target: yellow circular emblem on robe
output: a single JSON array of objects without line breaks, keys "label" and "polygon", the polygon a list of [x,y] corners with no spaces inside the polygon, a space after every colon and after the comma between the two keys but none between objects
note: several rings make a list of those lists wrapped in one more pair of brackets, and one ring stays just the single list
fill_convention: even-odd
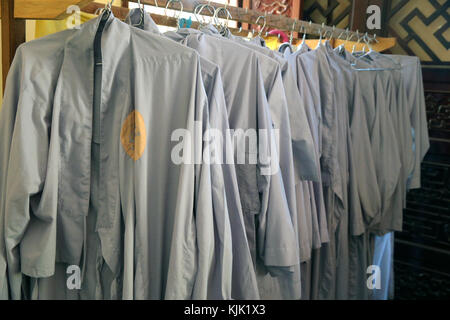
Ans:
[{"label": "yellow circular emblem on robe", "polygon": [[121,142],[124,149],[128,156],[135,161],[141,158],[145,150],[146,144],[146,131],[144,119],[140,112],[134,109],[127,117],[124,122],[122,126],[121,133]]}]

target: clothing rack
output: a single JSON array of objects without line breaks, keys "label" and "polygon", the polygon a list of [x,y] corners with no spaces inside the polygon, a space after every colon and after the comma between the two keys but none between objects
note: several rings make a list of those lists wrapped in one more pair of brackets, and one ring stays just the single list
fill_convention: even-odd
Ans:
[{"label": "clothing rack", "polygon": [[[177,27],[178,23],[178,19],[173,17],[152,13],[148,13],[157,25],[162,25],[170,27]],[[124,20],[127,16],[130,10],[130,9],[124,7],[112,6],[111,9],[115,17],[120,18],[118,19]],[[83,8],[82,11],[86,13],[93,14],[98,13],[98,10],[104,8],[104,4],[95,2],[92,2]],[[242,30],[235,28],[229,28],[231,32],[235,35],[243,36],[247,36],[251,31],[246,30]],[[200,28],[200,23],[196,21],[192,21],[191,27],[195,29]]]},{"label": "clothing rack", "polygon": [[[25,41],[25,19],[37,20],[41,19],[50,20],[58,20],[66,18],[71,13],[66,11],[69,6],[77,4],[83,11],[93,13],[105,4],[96,3],[92,0],[2,0],[1,16],[2,32],[2,57],[3,89],[6,82],[6,77],[18,46]],[[186,0],[171,1],[169,9],[180,9],[180,1],[183,5],[183,12],[193,13],[198,4],[208,4],[216,8],[225,7],[231,15],[231,20],[294,33],[332,37],[330,41],[332,46],[344,44],[351,49],[356,44],[359,49],[366,44],[360,41],[356,42],[350,40],[360,39],[363,34],[351,31],[308,22],[279,15],[268,14],[259,11],[230,6],[210,1]],[[396,38],[386,38],[376,37],[377,41],[372,43],[373,50],[381,52],[392,48],[396,43]],[[175,18],[151,13],[151,17],[157,24],[176,27],[178,22]],[[122,7],[113,7],[114,14],[123,20],[128,12],[128,2],[139,2],[136,0],[122,1]],[[141,4],[150,5],[165,8],[169,0],[140,0]],[[229,28],[232,33],[236,35],[247,36],[250,31],[241,29]],[[305,40],[311,48],[317,44],[318,40]],[[213,16],[208,10],[203,10],[200,15]],[[192,27],[197,28],[199,23],[193,20]],[[293,39],[295,44],[300,39]]]},{"label": "clothing rack", "polygon": [[[231,15],[230,20],[237,21],[242,23],[255,24],[268,28],[275,29],[291,33],[294,32],[301,34],[305,33],[311,35],[321,36],[326,36],[336,41],[330,44],[334,46],[342,44],[348,40],[352,39],[356,40],[361,38],[364,34],[357,31],[346,30],[334,27],[309,22],[291,18],[281,15],[276,15],[250,9],[231,6],[210,1],[198,0],[179,0],[175,1],[167,0],[140,0],[141,4],[154,6],[156,7],[165,8],[168,2],[172,1],[168,8],[178,10],[181,8],[180,1],[183,5],[183,12],[194,13],[196,7],[200,4],[208,4],[216,8],[225,7]],[[388,38],[376,37],[376,41],[372,43],[373,49],[379,52],[388,50],[396,45],[396,38]],[[206,10],[202,10],[201,15],[210,16],[214,15]],[[317,44],[318,40],[308,40],[310,45]],[[374,39],[375,35],[368,35],[370,39]],[[132,0],[128,1],[138,3],[138,0]],[[352,41],[351,47],[354,45]],[[363,47],[364,42],[361,42]]]}]

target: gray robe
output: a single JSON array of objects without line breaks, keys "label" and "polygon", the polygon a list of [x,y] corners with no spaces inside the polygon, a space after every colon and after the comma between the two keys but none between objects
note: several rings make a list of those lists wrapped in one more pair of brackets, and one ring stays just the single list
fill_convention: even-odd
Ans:
[{"label": "gray robe", "polygon": [[328,292],[328,296],[334,293],[334,282],[336,278],[336,245],[335,234],[337,226],[337,221],[334,212],[338,197],[342,197],[342,188],[339,165],[337,157],[338,143],[337,124],[337,109],[335,105],[334,82],[329,63],[323,50],[318,50],[307,52],[298,50],[288,58],[288,59],[296,75],[301,96],[305,101],[305,106],[315,108],[315,118],[311,117],[311,121],[317,120],[311,127],[315,139],[318,143],[318,149],[320,153],[321,173],[327,225],[330,242],[326,244],[319,250],[313,250],[311,262],[302,263],[302,295],[303,299],[319,299],[325,296],[324,292]]},{"label": "gray robe", "polygon": [[[292,136],[302,137],[293,139],[294,159],[296,172],[295,187],[295,195],[291,196],[296,199],[297,216],[293,216],[293,222],[297,229],[297,233],[300,247],[300,262],[310,261],[312,249],[316,249],[320,248],[322,243],[329,241],[321,183],[318,143],[318,139],[312,133],[312,129],[316,123],[314,117],[315,113],[312,109],[312,105],[305,102],[301,96],[294,77],[294,73],[290,67],[288,61],[282,57],[279,53],[258,45],[251,41],[247,41],[240,37],[235,37],[230,35],[230,38],[247,47],[262,53],[275,59],[280,65],[285,92],[289,113],[289,120],[291,128]],[[315,175],[309,177],[301,176],[298,172],[302,170],[301,167],[309,163],[314,163]],[[295,152],[296,148],[294,142],[299,140],[313,143],[310,148],[311,143],[306,144],[303,148]],[[274,292],[276,287],[275,283],[272,287],[268,286]],[[278,291],[284,291],[283,286]],[[304,158],[306,153],[309,158]]]},{"label": "gray robe", "polygon": [[[242,209],[240,201],[237,178],[234,164],[220,163],[213,163],[211,169],[211,177],[214,189],[213,195],[213,204],[216,212],[226,211],[230,219],[231,238],[232,244],[232,259],[227,262],[232,268],[232,282],[231,287],[233,299],[258,299],[259,295],[256,280],[256,276],[252,261],[244,224]],[[218,66],[205,58],[200,57],[200,63],[204,85],[208,99],[209,111],[209,123],[212,129],[217,129],[224,135],[229,128],[228,116],[227,111],[220,70]],[[126,19],[126,22],[147,31],[163,36],[149,15],[145,14],[142,20],[142,26],[138,25],[141,20],[141,11],[138,9],[132,9]],[[216,151],[224,161],[227,157],[224,140],[217,148],[223,148]],[[225,195],[215,190],[222,190],[222,183],[225,188]],[[227,233],[220,235],[220,237],[226,237]]]},{"label": "gray robe", "polygon": [[408,180],[408,189],[417,189],[421,187],[421,164],[430,147],[426,111],[423,83],[422,70],[420,59],[417,57],[393,55],[388,55],[393,59],[399,63],[402,67],[401,73],[405,85],[407,104],[410,109],[410,119],[413,132],[414,156],[414,165]]},{"label": "gray robe", "polygon": [[[349,259],[348,263],[349,270],[348,279],[344,285],[348,285],[348,296],[344,294],[340,297],[352,299],[366,299],[368,295],[366,284],[366,267],[369,262],[368,236],[365,232],[367,228],[380,213],[382,207],[380,189],[377,178],[377,174],[373,151],[371,145],[369,125],[371,122],[367,120],[367,110],[374,106],[375,102],[369,98],[363,98],[368,87],[361,88],[362,82],[366,86],[372,76],[355,71],[351,66],[351,62],[341,57],[326,44],[330,59],[339,64],[336,69],[335,75],[343,78],[335,82],[354,86],[348,92],[349,100],[343,104],[348,113],[350,139],[348,143],[349,149],[348,159],[349,173],[349,194],[348,198],[349,218],[349,246],[348,251]],[[370,91],[374,92],[372,80],[372,87]],[[340,92],[346,92],[340,88]],[[360,78],[365,76],[369,79]]]},{"label": "gray robe", "polygon": [[[230,297],[229,286],[217,287],[214,280],[220,278],[229,266],[221,263],[224,252],[231,249],[231,242],[215,240],[214,228],[219,227],[212,203],[211,173],[208,165],[174,164],[171,157],[171,135],[175,129],[185,129],[193,132],[196,119],[208,128],[208,103],[202,80],[198,55],[195,51],[129,26],[110,16],[106,22],[102,38],[103,68],[100,123],[93,123],[100,126],[98,161],[92,158],[94,63],[92,47],[100,18],[85,23],[80,30],[70,30],[21,45],[12,67],[0,119],[4,133],[0,148],[6,152],[2,154],[0,185],[4,197],[0,216],[3,224],[8,277],[1,269],[0,282],[3,289],[8,282],[12,299],[21,299],[22,274],[37,279],[55,274],[55,264],[80,264],[86,274],[86,220],[91,206],[93,166],[100,166],[99,177],[95,179],[99,184],[96,230],[100,239],[102,256],[115,278],[121,273],[121,219],[125,221],[124,228],[135,234],[128,235],[134,246],[124,249],[128,255],[134,250],[134,273],[129,278],[134,299],[207,298],[219,290],[224,299]],[[203,145],[184,145],[185,151],[197,159],[203,151]],[[167,89],[178,80],[185,84],[173,92]],[[21,180],[12,177],[21,171]],[[149,81],[149,75],[155,75],[155,81]],[[126,41],[117,43],[118,36]],[[143,139],[144,127],[147,139]]]},{"label": "gray robe", "polygon": [[[239,189],[246,222],[247,234],[250,244],[258,242],[258,253],[253,249],[253,255],[262,261],[261,266],[268,269],[274,275],[283,274],[292,279],[292,272],[298,274],[290,284],[293,292],[300,287],[299,273],[294,271],[299,260],[290,260],[298,258],[298,246],[296,240],[294,227],[291,221],[291,213],[296,203],[291,201],[292,197],[288,196],[292,189],[289,185],[284,183],[284,179],[293,179],[293,174],[286,174],[287,171],[293,173],[292,160],[292,151],[289,127],[284,128],[280,125],[288,121],[286,105],[283,86],[278,64],[271,59],[254,51],[226,39],[222,39],[215,36],[204,34],[196,30],[182,29],[175,33],[171,32],[166,34],[173,39],[180,41],[195,49],[204,57],[211,60],[219,65],[222,74],[230,124],[230,128],[253,129],[270,127],[260,127],[261,122],[256,120],[255,115],[261,116],[266,113],[265,117],[271,120],[273,126],[281,130],[280,139],[280,162],[281,172],[270,176],[269,193],[270,200],[266,197],[259,181],[255,181],[250,170],[251,166],[237,165]],[[277,247],[282,243],[287,247],[280,249],[276,249],[276,265],[271,265],[264,256],[264,246]],[[265,104],[254,105],[256,101],[252,97],[256,95],[261,95],[258,99],[266,100]],[[255,188],[259,188],[263,193],[260,201]],[[262,91],[258,89],[251,89],[255,84],[260,83]],[[255,217],[260,227],[253,231]],[[285,255],[289,250],[294,254],[287,260]],[[265,215],[267,219],[263,230],[259,221],[266,220]],[[236,77],[235,69],[241,72],[240,77]],[[265,208],[265,199],[269,200],[269,207]],[[262,241],[265,237],[265,245]],[[299,294],[291,295],[295,297]]]},{"label": "gray robe", "polygon": [[[406,81],[403,79],[401,70],[390,69],[382,71],[383,81],[388,89],[387,94],[390,116],[392,120],[399,151],[401,167],[399,180],[391,200],[383,211],[382,216],[378,224],[374,225],[372,228],[376,234],[383,235],[392,231],[402,231],[403,219],[403,210],[406,205],[406,196],[408,179],[414,169],[415,164],[413,142],[412,128],[409,103],[406,94]],[[372,60],[372,65],[381,68],[394,68],[399,66],[393,60],[377,53],[370,53],[369,55]]]}]

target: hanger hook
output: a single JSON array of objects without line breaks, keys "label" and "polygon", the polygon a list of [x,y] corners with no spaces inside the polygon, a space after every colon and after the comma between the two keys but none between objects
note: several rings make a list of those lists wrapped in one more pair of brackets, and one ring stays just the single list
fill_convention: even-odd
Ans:
[{"label": "hanger hook", "polygon": [[359,30],[356,30],[357,43],[354,44],[352,50],[352,54],[354,53],[356,49],[356,45],[360,43]]},{"label": "hanger hook", "polygon": [[357,41],[358,45],[361,41],[362,39],[362,37],[360,37],[359,30],[356,31],[356,32],[358,40]]},{"label": "hanger hook", "polygon": [[[103,9],[102,8],[100,13],[103,15],[103,19],[107,17],[109,17],[109,15],[112,11],[112,5],[114,1],[114,0],[111,1],[107,1],[105,4],[105,7]],[[95,13],[96,15],[98,9],[97,9]]]},{"label": "hanger hook", "polygon": [[[198,20],[196,21],[200,23],[199,17],[198,16],[198,12],[199,8],[203,6],[204,5],[200,3],[198,4],[194,7],[193,15],[194,13],[195,19]],[[154,1],[157,2],[157,0]]]},{"label": "hanger hook", "polygon": [[263,20],[264,18],[264,22],[262,27],[259,33],[259,35],[260,37],[263,31],[266,27],[267,21],[267,11],[265,11],[265,14]]},{"label": "hanger hook", "polygon": [[105,9],[112,11],[110,10],[112,10],[112,7],[114,0],[110,0],[112,1],[108,1],[105,5]]},{"label": "hanger hook", "polygon": [[[134,26],[142,26],[144,19],[145,12],[144,5],[142,5],[140,0],[138,0],[138,4],[141,15],[140,13],[140,20],[138,24]],[[156,3],[156,0],[155,1]]]},{"label": "hanger hook", "polygon": [[[303,28],[303,33],[302,44],[305,44],[306,39],[306,35],[307,31],[306,27],[303,26],[304,30]],[[311,28],[312,24],[312,23],[311,19],[309,22],[309,26],[307,27]]]},{"label": "hanger hook", "polygon": [[347,31],[347,29],[343,31],[342,31],[338,37],[337,39],[343,40],[341,39],[342,35],[344,35]]},{"label": "hanger hook", "polygon": [[[226,7],[220,7],[216,9],[215,9],[214,13],[213,18],[217,23],[217,25],[219,25],[222,27],[228,27],[229,20],[232,19],[231,13],[229,11]],[[224,11],[226,15],[226,21],[223,26],[221,25],[220,24],[219,17],[219,13],[222,11]]]},{"label": "hanger hook", "polygon": [[306,28],[307,27],[303,26],[302,27],[301,33],[303,31],[302,43],[303,45],[306,39]]},{"label": "hanger hook", "polygon": [[290,36],[289,43],[292,44],[294,31],[295,30],[295,26],[297,22],[297,20],[294,20],[294,23],[293,23]]},{"label": "hanger hook", "polygon": [[324,27],[324,23],[323,22],[321,28],[320,26],[318,30],[320,38],[319,39],[319,44],[321,43],[322,39],[323,35],[322,37],[322,32]]},{"label": "hanger hook", "polygon": [[319,44],[320,44],[323,38],[323,30],[325,26],[325,25],[324,21],[319,29],[319,36],[320,34]]},{"label": "hanger hook", "polygon": [[[263,25],[261,29],[260,28],[259,36],[261,36],[262,32],[266,25],[266,16],[259,16],[256,21],[255,24],[259,25],[258,24],[259,20],[262,19],[263,19],[264,23],[263,21]],[[267,15],[267,12],[266,13]]]},{"label": "hanger hook", "polygon": [[350,41],[353,37],[354,35],[354,34],[350,32],[349,28],[347,28],[346,31],[346,42]]},{"label": "hanger hook", "polygon": [[178,21],[180,17],[183,12],[184,8],[183,3],[179,0],[168,0],[165,7],[164,11],[164,15],[165,13],[166,17],[168,17],[167,10],[168,9],[170,4],[172,3],[179,2],[180,4],[180,9],[176,9],[180,11],[180,13],[176,17],[174,16]]},{"label": "hanger hook", "polygon": [[[209,0],[207,4],[199,4],[194,10],[194,14],[198,22],[200,22],[197,15],[200,15],[203,10],[203,9],[207,8],[212,16],[214,20],[214,15],[216,8],[211,5],[211,1]],[[202,15],[202,23],[205,24],[206,24],[206,17],[205,19]],[[199,8],[198,10],[196,9]]]},{"label": "hanger hook", "polygon": [[335,32],[336,28],[335,24],[334,26],[333,24],[332,30],[330,32],[330,40],[333,39],[333,36]]}]

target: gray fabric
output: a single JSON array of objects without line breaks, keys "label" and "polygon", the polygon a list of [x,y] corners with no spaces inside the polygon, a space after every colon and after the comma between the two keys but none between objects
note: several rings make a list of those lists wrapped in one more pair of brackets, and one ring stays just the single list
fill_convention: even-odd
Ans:
[{"label": "gray fabric", "polygon": [[[99,46],[103,53],[102,65],[95,65],[93,46],[101,18],[83,24],[80,30],[69,30],[20,45],[8,76],[3,107],[0,115],[0,299],[273,299],[298,299],[302,294],[304,299],[368,299],[366,268],[374,259],[388,269],[392,267],[392,240],[375,246],[381,238],[374,238],[368,231],[381,235],[402,229],[402,213],[408,188],[420,188],[420,164],[429,147],[420,65],[417,58],[394,56],[388,59],[374,52],[357,62],[358,66],[393,67],[396,61],[403,66],[402,71],[357,72],[350,64],[356,60],[347,52],[336,53],[327,43],[312,51],[303,45],[286,59],[258,44],[220,38],[213,28],[206,33],[185,29],[167,35],[185,47],[161,36],[154,22],[145,14],[140,30],[109,17]],[[247,161],[250,155],[279,157],[281,170],[272,175],[261,175],[267,165],[231,165],[173,164],[170,142],[173,130],[182,128],[194,132],[195,121],[201,122],[200,135],[212,127],[224,131],[228,129],[264,129],[275,139],[273,127],[281,132],[277,146],[263,145],[246,153]],[[120,144],[124,122],[136,110],[143,116],[147,140],[140,159],[132,159]],[[66,267],[73,264],[82,266],[83,289],[73,291],[66,288]],[[201,145],[185,146],[197,160],[212,145],[204,141]],[[126,21],[134,26],[140,19],[140,10],[133,10]],[[383,278],[384,289],[393,284],[390,277]],[[373,296],[387,298],[385,290]],[[300,261],[303,279],[300,285]]]},{"label": "gray fabric", "polygon": [[[280,64],[288,109],[292,135],[300,138],[293,139],[294,154],[294,160],[296,172],[295,194],[290,197],[296,200],[296,206],[297,214],[293,218],[293,222],[297,229],[296,230],[300,248],[300,261],[303,262],[311,259],[311,252],[312,248],[320,248],[322,241],[327,242],[329,238],[326,226],[326,221],[323,200],[320,183],[309,181],[300,181],[302,168],[306,164],[311,163],[314,169],[310,169],[315,172],[314,176],[307,177],[307,180],[320,180],[320,169],[319,157],[316,142],[311,134],[312,117],[311,111],[306,108],[298,90],[292,69],[289,66],[288,61],[279,54],[266,48],[257,46],[239,37],[232,37],[230,38],[252,49],[260,52],[275,59]],[[313,146],[306,148],[296,148],[294,140],[301,141],[311,141],[305,146]],[[286,176],[291,175],[287,171],[283,178],[286,182]],[[317,188],[316,193],[313,187]],[[319,219],[322,225],[319,226]],[[319,207],[320,213],[317,212]],[[304,157],[308,154],[308,158]]]},{"label": "gray fabric", "polygon": [[[307,118],[314,142],[316,157],[319,161],[321,156],[322,132],[321,128],[322,124],[322,113],[320,105],[316,105],[312,95],[317,94],[318,86],[313,86],[306,78],[306,76],[302,69],[301,62],[297,61],[297,57],[303,53],[307,52],[307,45],[303,45],[293,54],[287,56],[288,62],[292,71],[295,76],[295,81],[300,97],[301,104],[305,109]],[[312,216],[316,222],[313,233],[316,237],[314,243],[310,246],[313,248],[320,248],[321,244],[329,241],[329,237],[327,228],[326,215],[323,196],[322,183],[322,178],[320,170],[318,172],[319,182],[308,182],[301,187],[305,190],[308,189],[311,196]],[[320,169],[320,162],[318,166]],[[310,259],[305,259],[305,261]]]},{"label": "gray fabric", "polygon": [[[253,265],[249,247],[245,232],[245,228],[237,183],[235,168],[233,164],[212,164],[211,169],[211,178],[213,186],[212,200],[214,207],[216,213],[227,212],[223,217],[229,216],[230,221],[226,222],[228,231],[224,234],[220,234],[219,237],[226,237],[231,234],[233,246],[232,247],[232,258],[228,257],[229,261],[223,261],[228,265],[232,266],[232,282],[231,287],[233,299],[258,299],[259,297],[255,271]],[[224,135],[229,128],[228,118],[221,76],[218,66],[204,58],[200,56],[200,63],[202,74],[202,78],[208,99],[209,113],[209,123],[212,128],[217,129]],[[150,16],[146,14],[143,18],[143,30],[155,33],[161,35],[156,25],[153,21]],[[126,19],[127,23],[135,24],[141,19],[141,13],[139,9],[132,9]],[[223,160],[227,157],[225,144],[222,144],[223,149],[221,151]],[[217,191],[225,189],[225,193]],[[219,228],[216,232],[222,232]]]},{"label": "gray fabric", "polygon": [[[403,78],[400,70],[387,70],[380,73],[382,84],[386,88],[386,98],[390,116],[395,134],[399,152],[401,167],[399,171],[399,179],[390,201],[385,203],[385,207],[382,213],[379,223],[372,226],[372,230],[380,236],[391,231],[402,231],[403,217],[403,209],[406,204],[406,197],[408,178],[414,167],[413,140],[409,105],[406,96],[405,80]],[[392,68],[397,66],[393,60],[371,52],[369,56],[372,60],[366,59],[365,61],[377,67],[386,68]],[[396,160],[393,158],[388,160],[388,162]],[[388,172],[387,175],[395,173]],[[392,162],[392,167],[396,164]],[[390,156],[394,157],[395,153]]]},{"label": "gray fabric", "polygon": [[[74,31],[68,30],[44,38],[39,41],[32,41],[19,46],[9,72],[0,117],[0,128],[2,139],[0,139],[0,194],[2,198],[0,212],[0,241],[2,250],[0,261],[0,277],[1,299],[20,299],[22,273],[35,277],[47,277],[53,274],[55,257],[58,168],[58,145],[55,138],[57,130],[52,130],[52,136],[49,136],[52,118],[52,111],[54,94],[63,59],[64,42]],[[54,120],[53,128],[58,128],[58,121]],[[14,225],[14,230],[9,230],[8,225]],[[37,82],[36,75],[41,75]],[[34,53],[40,51],[40,56]],[[26,147],[22,144],[26,141]]]},{"label": "gray fabric", "polygon": [[[297,216],[293,216],[293,222],[296,230],[300,248],[300,263],[310,259],[312,245],[312,238],[314,234],[312,230],[312,221],[318,221],[313,219],[311,208],[309,188],[309,182],[299,180],[308,180],[312,178],[303,176],[300,173],[304,164],[311,163],[316,169],[315,177],[319,175],[318,169],[320,165],[318,155],[315,154],[313,148],[305,148],[303,153],[294,151],[294,156],[296,167],[295,192],[294,199],[296,199]],[[267,48],[258,46],[239,37],[229,37],[247,47],[265,54],[278,61],[282,69],[283,82],[285,89],[287,101],[290,112],[290,122],[292,130],[300,133],[295,135],[307,137],[306,141],[313,141],[310,131],[310,124],[307,123],[306,111],[298,91],[295,85],[295,80],[292,72],[286,60]],[[307,155],[309,160],[304,156]],[[312,155],[316,155],[315,159]],[[296,150],[293,144],[293,149]]]},{"label": "gray fabric", "polygon": [[[281,56],[278,52],[275,52],[266,47],[259,46],[252,42],[248,41],[241,37],[234,36],[230,34],[229,38],[248,48],[256,51],[277,61],[281,69],[281,76],[284,89],[284,93],[288,111],[291,135],[295,169],[296,169],[296,181],[301,180],[318,181],[319,160],[317,156],[314,152],[314,144],[306,115],[305,106],[302,105],[298,90],[296,89],[294,74],[289,66],[288,61]],[[277,115],[284,109],[280,106],[276,106],[277,110],[272,107],[271,112],[276,114],[272,118],[279,119],[281,115]],[[218,36],[217,32],[211,25],[207,29],[201,29],[209,34]],[[262,60],[268,68],[273,68],[273,63],[269,63],[267,58]],[[274,98],[268,97],[272,99],[275,103]]]},{"label": "gray fabric", "polygon": [[[350,225],[352,235],[359,235],[363,233],[365,229],[364,224],[368,225],[379,213],[381,209],[381,200],[374,160],[374,156],[371,147],[366,109],[373,103],[364,100],[365,91],[372,87],[366,88],[360,86],[364,79],[359,79],[364,75],[354,71],[351,67],[351,63],[339,56],[327,43],[327,47],[330,57],[335,61],[339,63],[339,69],[336,69],[336,75],[343,76],[344,71],[348,73],[348,78],[342,78],[347,86],[353,85],[348,92],[348,99],[349,119],[351,138],[350,146],[353,148],[350,160],[352,165],[350,173],[353,177],[356,188],[350,187],[350,192],[358,192],[349,196],[356,200],[349,205],[355,205],[354,212],[350,211]],[[359,200],[361,208],[357,208]]]},{"label": "gray fabric", "polygon": [[[228,40],[205,34],[197,30],[181,29],[176,33],[170,32],[165,34],[171,38],[197,50],[204,57],[218,64],[222,75],[230,125],[231,129],[261,129],[280,128],[281,119],[287,120],[282,114],[272,112],[275,108],[274,100],[284,104],[283,99],[281,78],[277,63],[269,58],[254,51]],[[292,267],[298,264],[298,247],[293,226],[291,220],[289,204],[286,200],[285,189],[281,175],[283,171],[284,163],[280,158],[281,171],[271,176],[262,176],[254,170],[261,170],[254,166],[242,165],[236,165],[241,200],[246,220],[247,236],[251,245],[254,240],[257,246],[253,251],[262,262],[263,269],[267,269],[274,275],[284,274],[291,276]],[[241,70],[242,76],[236,79],[235,70]],[[253,231],[253,218],[256,218],[257,228]],[[299,279],[291,285],[294,289]],[[288,134],[281,139],[290,138]],[[266,64],[271,64],[273,68],[269,68]],[[274,74],[273,70],[278,70],[278,74]],[[258,153],[267,151],[259,149]],[[256,186],[259,190],[252,191]],[[289,146],[292,140],[287,140]],[[272,118],[273,116],[285,118]],[[285,141],[281,146],[287,145]],[[256,115],[263,118],[255,118]]]},{"label": "gray fabric", "polygon": [[[314,108],[316,112],[310,112],[310,121],[314,139],[318,142],[318,149],[320,153],[322,182],[327,226],[330,242],[324,245],[320,251],[315,250],[311,261],[303,265],[303,270],[308,273],[303,276],[303,279],[309,278],[311,283],[307,281],[302,281],[302,291],[306,294],[305,299],[331,298],[335,291],[336,267],[336,241],[334,236],[337,226],[337,221],[335,215],[335,197],[342,194],[342,190],[339,165],[337,158],[338,143],[337,128],[337,119],[334,92],[334,81],[324,50],[316,50],[306,53],[297,51],[287,58],[294,71],[301,97],[305,102],[305,106]],[[304,257],[305,261],[310,259],[312,245],[309,245],[308,255]],[[307,228],[302,234],[308,234]],[[310,262],[314,266],[308,266]]]},{"label": "gray fabric", "polygon": [[[265,58],[260,58],[261,64],[270,72],[264,72],[268,78],[270,82],[274,74],[281,72],[282,85],[265,86],[272,117],[276,128],[280,129],[280,163],[285,191],[289,206],[293,225],[298,238],[299,232],[298,228],[300,216],[298,218],[298,204],[296,190],[296,185],[300,179],[317,179],[319,164],[313,148],[313,142],[303,106],[297,104],[301,103],[298,91],[295,85],[294,78],[286,60],[282,58],[279,54],[264,47],[258,46],[239,37],[229,37],[246,47],[272,58],[277,62],[281,69],[280,72],[271,59]],[[295,274],[290,277],[274,279],[268,276],[259,278],[259,287],[261,292],[267,292],[261,296],[265,299],[296,299],[301,297],[300,269],[296,267]],[[209,34],[218,35],[210,26],[207,30]],[[302,175],[305,171],[314,173],[306,175]],[[302,250],[300,246],[300,262],[302,255]]]},{"label": "gray fabric", "polygon": [[[399,151],[394,130],[389,111],[389,107],[392,102],[390,98],[391,96],[389,92],[390,86],[385,83],[386,73],[382,72],[366,71],[356,71],[360,86],[364,94],[362,96],[362,104],[366,117],[372,153],[381,200],[381,211],[369,221],[366,221],[366,229],[373,225],[379,223],[383,216],[385,211],[389,206],[396,187],[399,182],[401,165]],[[355,284],[350,288],[349,299],[368,299],[368,291],[365,282],[367,266],[371,265],[372,258],[368,254],[370,244],[368,240],[369,235],[367,230],[366,234],[362,236],[352,237],[350,241],[351,259],[351,275],[353,279],[351,283]],[[356,64],[354,68],[367,69],[372,67],[371,65],[362,60],[355,58],[345,50],[341,52],[342,57],[348,61]]]},{"label": "gray fabric", "polygon": [[[352,237],[364,237],[365,224],[376,216],[380,209],[380,201],[374,165],[370,147],[370,141],[361,96],[358,79],[352,71],[350,64],[336,54],[326,43],[314,51],[294,54],[289,58],[297,68],[297,73],[302,72],[308,78],[319,77],[320,82],[308,80],[309,84],[320,83],[320,90],[312,90],[312,102],[321,108],[322,122],[322,175],[324,182],[325,205],[328,213],[328,224],[331,241],[320,250],[320,256],[314,252],[310,268],[319,271],[320,277],[312,275],[311,287],[306,290],[313,298],[326,299],[348,299],[352,294],[356,279],[362,273],[349,269],[364,251]],[[367,180],[372,182],[372,189],[366,190]],[[328,91],[326,85],[331,86]],[[328,185],[334,188],[329,190]]]},{"label": "gray fabric", "polygon": [[[208,124],[207,101],[202,82],[198,55],[192,50],[129,26],[112,17],[108,19],[102,39],[103,63],[101,122],[111,125],[100,125],[100,158],[102,173],[99,177],[101,206],[98,211],[97,230],[100,238],[103,258],[115,276],[120,272],[120,230],[121,208],[126,222],[135,221],[135,226],[124,225],[126,230],[133,231],[134,247],[124,248],[127,254],[134,250],[134,275],[131,284],[134,299],[189,298],[206,298],[218,290],[228,299],[231,294],[211,285],[216,276],[226,271],[220,263],[222,253],[231,247],[231,243],[220,243],[213,237],[215,224],[211,196],[211,182],[209,166],[173,165],[167,144],[174,129],[185,128],[193,132],[195,119]],[[27,43],[20,47],[13,65],[1,118],[3,130],[7,131],[0,147],[5,151],[1,172],[18,173],[17,166],[22,167],[23,179],[2,176],[2,190],[7,189],[2,214],[4,221],[10,290],[14,299],[19,299],[22,274],[37,278],[52,276],[55,271],[55,262],[80,265],[84,242],[85,218],[89,211],[91,159],[93,80],[94,61],[92,57],[92,46],[99,19],[95,19],[84,24],[80,30],[72,30]],[[148,140],[145,151],[139,160],[133,161],[120,146],[120,130],[125,119],[132,110],[138,110],[144,117]],[[171,84],[179,81],[187,85],[177,88],[176,93],[167,91]],[[123,187],[131,182],[135,185],[134,194],[127,194]],[[156,81],[149,81],[148,74],[155,75]],[[166,195],[173,195],[173,200],[166,202]],[[5,279],[2,274],[0,287],[4,287]],[[117,42],[117,36],[128,41]],[[36,56],[37,51],[49,54]],[[201,147],[191,152],[203,152]],[[37,82],[35,74],[42,75]],[[37,139],[34,143],[26,137]]]},{"label": "gray fabric", "polygon": [[[349,216],[348,263],[348,279],[345,280],[348,287],[347,295],[341,295],[346,299],[367,299],[368,293],[365,283],[367,260],[367,235],[364,234],[367,226],[380,214],[382,205],[374,157],[371,146],[370,135],[366,113],[367,108],[373,107],[374,103],[373,99],[364,99],[364,93],[369,89],[362,87],[361,83],[368,80],[364,76],[373,76],[360,73],[351,68],[351,62],[340,56],[326,44],[330,58],[340,65],[336,65],[336,75],[345,76],[336,82],[351,85],[348,95],[349,99],[342,106],[348,105],[348,118],[350,138],[348,144],[350,148],[348,161],[349,171],[349,196],[348,200]],[[371,92],[374,92],[372,80],[372,85]]]},{"label": "gray fabric", "polygon": [[[387,233],[392,230],[402,231],[402,195],[404,198],[403,187],[405,175],[409,174],[407,181],[407,189],[420,188],[420,164],[429,148],[429,143],[423,87],[420,62],[418,58],[412,57],[390,55],[386,56],[371,52],[370,56],[372,64],[384,68],[397,68],[401,65],[401,71],[388,70],[383,73],[389,82],[387,87],[391,88],[391,114],[395,122],[396,135],[400,138],[399,145],[402,151],[401,155],[402,165],[401,175],[402,179],[399,183],[390,208],[384,215],[378,226],[378,233],[381,237],[375,236],[375,246],[373,256],[374,261],[381,269],[381,280],[382,286],[380,290],[374,290],[372,299],[380,300],[393,299],[393,233]],[[409,168],[408,154],[414,153],[413,157],[414,161],[410,172],[404,170]],[[411,140],[408,134],[409,126],[411,127]]]},{"label": "gray fabric", "polygon": [[[296,179],[295,194],[297,209],[297,217],[292,220],[297,224],[297,231],[300,248],[300,262],[310,261],[312,249],[321,247],[322,242],[328,242],[329,238],[327,229],[321,182],[303,181]],[[309,140],[315,136],[313,135],[309,138],[310,132],[316,124],[313,119],[315,113],[311,109],[312,105],[301,96],[298,88],[296,88],[296,80],[287,60],[282,58],[281,55],[266,48],[256,46],[246,41],[239,37],[231,37],[231,38],[248,47],[263,53],[277,60],[282,69],[283,82],[290,111],[290,121],[293,132],[301,132],[296,136],[302,136],[301,130],[310,129],[302,134],[305,138],[307,132]],[[309,159],[314,162],[316,173],[313,180],[322,180],[320,175],[319,153],[317,139],[311,139],[314,143],[314,148],[310,148],[307,153],[316,156]],[[299,168],[309,162],[299,153],[293,153],[297,164],[296,168],[298,173]],[[302,281],[302,287],[305,287],[304,283],[310,275],[306,274]],[[273,293],[267,297],[272,297],[277,295]],[[300,110],[300,117],[296,116]],[[273,290],[275,286],[271,287],[268,287]],[[306,291],[301,294],[308,294]]]},{"label": "gray fabric", "polygon": [[427,123],[422,71],[420,59],[417,57],[393,55],[389,55],[389,57],[398,62],[402,67],[401,71],[403,80],[405,85],[407,103],[409,107],[411,125],[413,130],[414,156],[414,165],[408,180],[408,189],[417,189],[421,187],[421,163],[429,149],[430,145]]}]

